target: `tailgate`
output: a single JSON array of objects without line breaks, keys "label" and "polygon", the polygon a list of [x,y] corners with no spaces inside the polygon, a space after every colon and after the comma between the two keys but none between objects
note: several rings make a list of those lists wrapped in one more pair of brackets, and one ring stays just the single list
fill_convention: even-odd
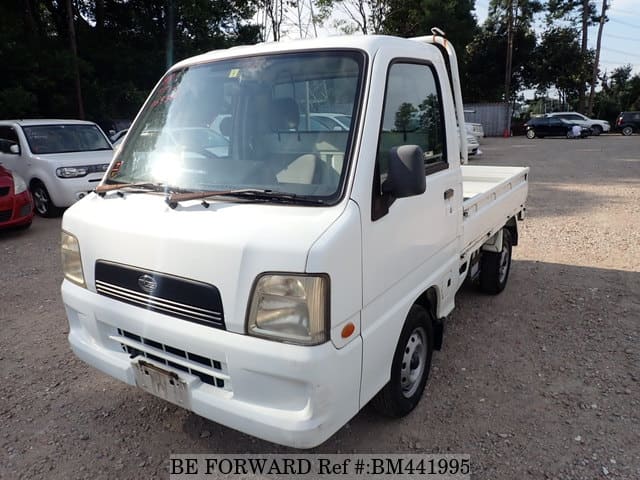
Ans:
[{"label": "tailgate", "polygon": [[482,244],[505,224],[507,220],[517,214],[524,209],[528,191],[528,167],[502,167],[466,165],[461,167],[463,180],[463,254],[479,248]]}]

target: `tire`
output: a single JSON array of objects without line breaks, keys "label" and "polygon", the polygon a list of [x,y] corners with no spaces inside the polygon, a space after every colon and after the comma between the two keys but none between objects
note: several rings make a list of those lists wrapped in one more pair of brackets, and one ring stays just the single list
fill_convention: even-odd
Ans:
[{"label": "tire", "polygon": [[567,139],[573,139],[574,137],[571,131],[567,131],[566,136]]},{"label": "tire", "polygon": [[32,184],[31,191],[33,198],[35,212],[39,215],[46,218],[50,218],[58,216],[61,210],[54,205],[46,188],[41,182],[37,181]]},{"label": "tire", "polygon": [[595,126],[591,127],[593,137],[594,136],[598,136],[602,134],[603,132],[603,131],[602,127],[598,125],[593,125]]},{"label": "tire", "polygon": [[527,130],[526,135],[527,138],[530,139],[534,139],[536,135],[534,130],[530,129],[531,130]]},{"label": "tire", "polygon": [[510,233],[507,229],[503,229],[503,247],[501,252],[482,252],[479,283],[481,291],[488,294],[496,295],[503,291],[507,283],[510,270],[512,250],[512,242]]},{"label": "tire", "polygon": [[627,136],[628,136],[632,135],[633,131],[633,128],[630,126],[624,126],[621,131],[622,135]]},{"label": "tire", "polygon": [[434,346],[433,333],[433,319],[431,314],[423,307],[419,305],[412,305],[404,325],[395,351],[391,368],[391,379],[376,396],[372,402],[378,412],[388,417],[399,418],[409,414],[417,405],[423,393],[429,374]]}]

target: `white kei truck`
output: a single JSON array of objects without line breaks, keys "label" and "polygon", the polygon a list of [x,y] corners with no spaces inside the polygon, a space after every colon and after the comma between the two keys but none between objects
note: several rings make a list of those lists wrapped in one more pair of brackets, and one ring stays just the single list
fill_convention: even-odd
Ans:
[{"label": "white kei truck", "polygon": [[[140,111],[98,188],[66,211],[62,226],[63,299],[70,326],[69,341],[76,355],[99,370],[228,427],[275,443],[307,449],[323,443],[371,401],[383,414],[398,418],[416,407],[427,382],[433,351],[441,348],[444,319],[453,311],[456,292],[466,279],[491,295],[502,291],[509,276],[512,246],[518,243],[517,221],[524,217],[529,168],[468,166],[464,116],[455,50],[443,36],[437,35],[412,39],[377,36],[339,37],[255,45],[211,52],[177,63],[161,79]],[[347,128],[323,127],[315,114],[341,115]]]}]

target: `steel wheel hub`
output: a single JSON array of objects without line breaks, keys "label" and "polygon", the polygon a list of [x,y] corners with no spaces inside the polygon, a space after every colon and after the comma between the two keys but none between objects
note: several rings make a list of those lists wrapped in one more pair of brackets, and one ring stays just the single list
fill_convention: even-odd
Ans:
[{"label": "steel wheel hub", "polygon": [[402,393],[407,398],[413,396],[418,388],[426,366],[427,348],[426,333],[423,327],[417,327],[411,334],[404,349],[401,368],[401,374],[400,378]]}]

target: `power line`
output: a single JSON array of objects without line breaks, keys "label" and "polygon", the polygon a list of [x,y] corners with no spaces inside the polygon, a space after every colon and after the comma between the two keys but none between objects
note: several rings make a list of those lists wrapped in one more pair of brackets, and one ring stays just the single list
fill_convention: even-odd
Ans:
[{"label": "power line", "polygon": [[635,38],[622,36],[611,34],[604,34],[605,37],[613,38],[623,40],[638,42],[640,42],[640,38]]},{"label": "power line", "polygon": [[616,23],[624,25],[630,27],[638,29],[640,29],[640,25],[635,24],[616,19],[610,19],[610,21]]},{"label": "power line", "polygon": [[611,7],[610,12],[612,14],[619,14],[617,13],[634,16],[638,16],[640,14],[636,11],[637,12],[615,8],[615,5]]},{"label": "power line", "polygon": [[604,50],[610,51],[616,53],[633,57],[640,58],[640,54],[636,53],[632,53],[606,47],[600,47]]}]

